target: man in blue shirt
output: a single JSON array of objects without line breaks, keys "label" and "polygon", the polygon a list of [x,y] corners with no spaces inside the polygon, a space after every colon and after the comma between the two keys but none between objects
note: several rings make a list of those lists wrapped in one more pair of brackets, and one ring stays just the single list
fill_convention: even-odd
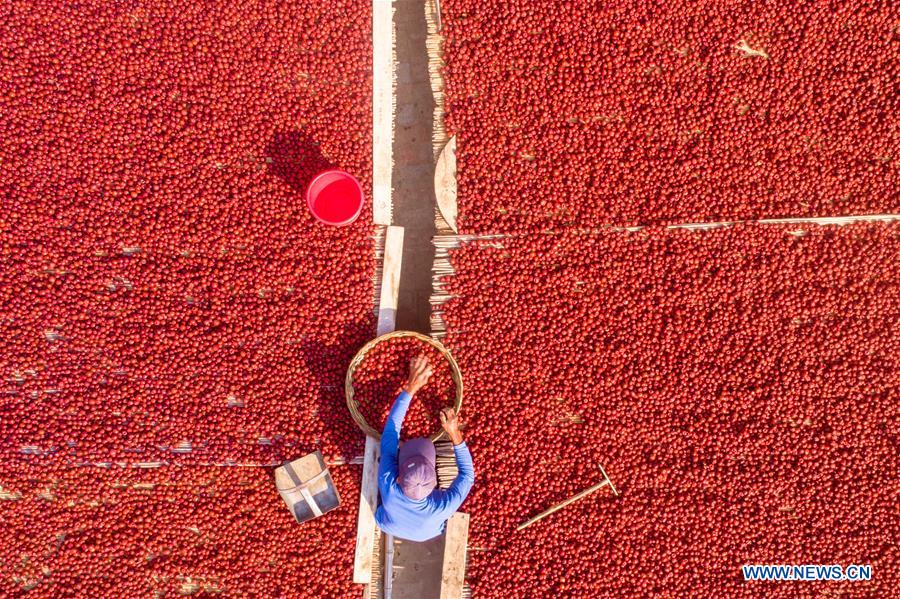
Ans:
[{"label": "man in blue shirt", "polygon": [[411,361],[409,379],[392,406],[381,439],[381,456],[379,465],[378,480],[381,503],[375,514],[376,522],[383,531],[399,538],[418,542],[430,540],[443,533],[447,519],[460,507],[474,484],[474,471],[472,458],[459,429],[458,419],[453,408],[444,408],[440,413],[441,424],[453,444],[459,473],[447,491],[437,488],[435,464],[436,454],[434,444],[427,438],[411,439],[399,446],[399,440],[402,423],[414,394],[426,384],[433,373],[426,357],[420,354]]}]

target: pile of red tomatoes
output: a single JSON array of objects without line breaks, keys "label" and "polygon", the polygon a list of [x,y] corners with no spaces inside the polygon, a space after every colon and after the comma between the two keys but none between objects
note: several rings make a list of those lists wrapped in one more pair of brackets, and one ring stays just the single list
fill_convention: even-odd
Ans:
[{"label": "pile of red tomatoes", "polygon": [[284,3],[226,1],[13,3],[4,7],[0,38],[0,476],[0,596],[48,595],[151,596],[154,591],[210,593],[221,587],[236,596],[291,596],[300,587],[314,597],[343,596],[349,592],[359,467],[332,469],[346,506],[328,518],[299,528],[275,493],[270,469],[208,466],[204,464],[273,464],[320,448],[328,460],[360,455],[364,439],[346,410],[342,380],[354,352],[374,335],[372,226],[368,207],[354,224],[337,230],[318,224],[308,212],[302,193],[311,177],[328,167],[348,170],[371,188],[371,2]]},{"label": "pile of red tomatoes", "polygon": [[[842,2],[818,5],[755,3],[535,2],[443,1],[446,129],[457,136],[460,233],[507,236],[466,243],[450,257],[455,275],[444,281],[452,299],[441,308],[448,333],[446,341],[466,376],[466,411],[479,480],[463,509],[472,515],[468,576],[476,596],[790,596],[819,590],[800,584],[743,582],[742,564],[871,564],[877,573],[871,582],[830,583],[827,592],[886,595],[900,583],[890,556],[896,529],[892,510],[897,362],[896,314],[900,299],[898,226],[868,222],[845,227],[753,224],[711,230],[664,229],[665,224],[899,213],[893,134],[896,22],[887,4]],[[598,463],[607,470],[622,497],[604,489],[521,532],[515,526],[542,510],[602,480]],[[637,232],[615,229],[627,225],[646,226]]]},{"label": "pile of red tomatoes", "polygon": [[[900,225],[863,223],[843,227],[754,225],[698,231],[650,227],[639,231],[564,232],[470,243],[450,254],[457,274],[445,280],[454,298],[446,305],[447,343],[465,373],[468,434],[479,478],[463,509],[471,514],[469,577],[475,596],[719,596],[797,595],[804,583],[744,583],[740,570],[744,564],[870,564],[876,574],[871,582],[827,583],[834,592],[888,595],[900,582],[890,557],[896,534],[895,496],[897,379]],[[518,533],[515,526],[546,508],[602,480],[601,464],[622,496],[615,498],[607,487]]]},{"label": "pile of red tomatoes", "polygon": [[[866,223],[843,227],[747,225],[704,231],[664,229],[663,223],[898,212],[895,141],[896,19],[887,3],[782,4],[523,2],[444,0],[447,129],[458,136],[460,230],[509,236],[465,245],[452,256],[447,344],[462,365],[467,391],[464,417],[479,479],[463,509],[471,514],[468,578],[477,597],[714,596],[795,595],[813,591],[888,595],[900,582],[892,560],[896,538],[897,307],[900,303],[898,225]],[[93,2],[14,2],[4,9],[0,53],[0,596],[350,596],[360,467],[338,465],[361,454],[364,438],[345,408],[344,377],[353,353],[374,335],[371,209],[338,230],[317,224],[303,202],[304,187],[322,169],[343,168],[371,188],[371,1],[315,2]],[[323,518],[298,526],[275,493],[270,466],[320,448],[328,461],[344,506]],[[874,580],[817,587],[743,582],[740,566],[754,563],[871,563]],[[376,427],[403,379],[413,346],[404,342],[382,347],[359,372],[357,392]],[[411,408],[406,435],[431,433],[437,408],[453,402],[447,363],[432,353],[438,373]],[[600,480],[601,463],[622,495],[601,491],[518,533],[516,524]],[[607,227],[625,224],[651,225],[636,232]]]},{"label": "pile of red tomatoes", "polygon": [[584,0],[512,3],[501,0],[445,0],[443,20],[447,130],[458,134],[459,226],[465,233],[534,232],[569,225],[678,223],[794,216],[823,216],[897,211],[900,205],[895,187],[896,143],[890,121],[896,109],[896,15],[889,3],[848,1],[816,4],[675,1],[656,3],[634,0],[600,4]]},{"label": "pile of red tomatoes", "polygon": [[415,394],[403,421],[401,432],[401,438],[430,437],[440,430],[439,414],[442,408],[453,407],[455,398],[455,386],[451,376],[450,364],[434,346],[412,337],[393,337],[379,342],[367,352],[353,374],[354,401],[359,402],[358,410],[368,424],[378,431],[382,431],[387,420],[388,414],[402,386],[407,382],[411,359],[418,355],[425,355],[433,372],[426,385]]},{"label": "pile of red tomatoes", "polygon": [[309,446],[321,439],[330,454],[351,442],[352,423],[332,424],[331,419],[347,420],[341,382],[352,353],[373,335],[371,217],[365,213],[350,227],[336,229],[318,225],[306,208],[302,190],[317,171],[333,166],[351,171],[370,187],[370,47],[367,3],[350,2],[308,7],[230,2],[204,7],[190,3],[99,3],[43,8],[23,6],[10,9],[0,47],[6,61],[0,87],[4,208],[0,230],[0,370],[3,382],[0,456],[6,461],[30,452],[76,461],[175,460],[190,461],[257,460],[274,447]]},{"label": "pile of red tomatoes", "polygon": [[[4,467],[0,484],[0,514],[3,520],[0,547],[0,595],[5,597],[112,596],[130,597],[149,596],[281,596],[336,597],[358,592],[351,582],[356,516],[345,506],[323,518],[298,526],[275,491],[270,474],[255,468],[190,467],[153,470],[51,467],[37,466]],[[352,504],[359,491],[358,470],[345,467],[330,470],[346,504]]]}]

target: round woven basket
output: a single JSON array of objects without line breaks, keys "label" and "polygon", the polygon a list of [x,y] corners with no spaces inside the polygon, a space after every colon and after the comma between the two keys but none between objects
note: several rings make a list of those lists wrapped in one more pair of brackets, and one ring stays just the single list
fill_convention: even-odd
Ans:
[{"label": "round woven basket", "polygon": [[[347,405],[353,419],[366,434],[380,440],[381,433],[370,425],[359,411],[359,401],[354,399],[353,376],[356,369],[361,363],[369,351],[381,342],[396,338],[414,338],[422,341],[436,348],[449,363],[451,370],[451,376],[456,388],[454,408],[458,414],[462,406],[463,384],[460,368],[448,350],[438,341],[428,336],[412,331],[395,331],[375,338],[364,345],[357,353],[351,361],[345,379],[345,390]],[[431,437],[432,441],[437,441],[446,434],[440,428]]]}]

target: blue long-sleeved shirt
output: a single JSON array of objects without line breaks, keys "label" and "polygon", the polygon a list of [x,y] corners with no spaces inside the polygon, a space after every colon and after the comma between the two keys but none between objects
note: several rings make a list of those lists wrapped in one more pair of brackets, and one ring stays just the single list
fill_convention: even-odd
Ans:
[{"label": "blue long-sleeved shirt", "polygon": [[410,394],[403,390],[394,402],[381,438],[381,453],[378,476],[378,480],[381,503],[376,512],[375,519],[380,528],[393,536],[412,541],[426,541],[443,533],[446,521],[461,505],[474,484],[474,468],[470,451],[464,442],[453,447],[458,467],[458,474],[449,488],[445,490],[437,488],[426,498],[416,501],[406,496],[398,484],[398,458],[400,430],[411,400]]}]

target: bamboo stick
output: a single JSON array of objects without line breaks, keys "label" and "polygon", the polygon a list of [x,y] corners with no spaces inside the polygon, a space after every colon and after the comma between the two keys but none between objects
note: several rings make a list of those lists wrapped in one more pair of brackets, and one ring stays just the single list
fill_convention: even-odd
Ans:
[{"label": "bamboo stick", "polygon": [[[494,235],[461,235],[449,233],[449,229],[439,229],[438,235],[434,236],[435,257],[432,269],[432,293],[430,299],[432,310],[430,317],[432,336],[441,341],[447,334],[443,306],[455,296],[448,293],[442,278],[456,276],[451,260],[451,251],[473,242],[479,242],[484,247],[503,248],[503,238],[512,239],[525,236],[528,234],[514,233]],[[841,226],[859,222],[891,222],[900,220],[900,214],[867,214],[830,217],[808,217],[731,221],[722,221],[672,224],[664,228],[671,230],[681,229],[701,232],[716,229],[730,227],[743,224],[754,223],[764,226],[790,224],[797,225],[798,229],[788,233],[803,236],[806,227],[819,226]],[[588,236],[610,232],[636,232],[647,228],[643,226],[629,226],[606,225],[598,227],[573,229],[567,231],[572,234]],[[559,234],[559,231],[544,231],[549,235]]]},{"label": "bamboo stick", "polygon": [[581,499],[607,485],[609,485],[616,496],[619,496],[617,491],[601,466],[600,467],[604,480],[553,506],[544,511],[518,526],[516,531],[521,531],[547,516]]}]

